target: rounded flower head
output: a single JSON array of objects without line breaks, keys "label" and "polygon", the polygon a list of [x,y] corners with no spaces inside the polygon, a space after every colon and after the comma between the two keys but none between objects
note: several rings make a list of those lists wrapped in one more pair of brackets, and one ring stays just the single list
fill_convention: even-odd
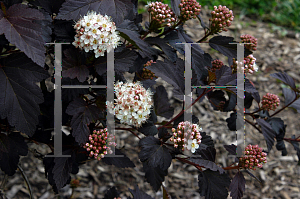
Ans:
[{"label": "rounded flower head", "polygon": [[186,21],[192,18],[196,18],[196,16],[200,14],[201,9],[201,5],[195,0],[181,0],[181,1],[178,7],[180,8],[180,14],[179,19],[183,21]]},{"label": "rounded flower head", "polygon": [[90,135],[89,136],[89,141],[82,147],[84,148],[89,152],[89,156],[95,159],[100,160],[107,154],[112,154],[111,146],[116,146],[116,144],[114,141],[114,136],[111,134],[107,132],[107,128],[105,128],[98,131],[94,130],[92,134]]},{"label": "rounded flower head", "polygon": [[245,44],[245,47],[250,50],[254,51],[257,50],[257,39],[254,37],[248,34],[244,34],[246,35],[241,35],[240,38],[242,41],[242,43],[252,43],[250,44]]},{"label": "rounded flower head", "polygon": [[107,102],[107,107],[110,112],[114,114],[119,119],[121,123],[134,126],[140,128],[142,125],[143,122],[144,124],[149,117],[151,110],[150,110],[153,104],[152,97],[152,93],[149,88],[147,91],[139,82],[133,83],[129,83],[117,82],[115,86],[115,94],[117,98],[115,101],[115,107],[111,102]]},{"label": "rounded flower head", "polygon": [[167,26],[169,27],[174,25],[176,21],[176,17],[174,13],[171,8],[169,8],[168,4],[165,4],[161,2],[151,2],[147,4],[148,10],[148,11],[150,14],[151,23],[155,24],[153,25],[159,27],[163,27]]},{"label": "rounded flower head", "polygon": [[262,106],[263,110],[267,110],[267,111],[271,110],[275,111],[276,109],[280,104],[280,100],[278,96],[274,94],[267,93],[264,97],[263,95],[262,102]]},{"label": "rounded flower head", "polygon": [[217,7],[218,6],[214,6],[214,10],[211,12],[212,18],[208,19],[211,21],[211,32],[214,33],[219,33],[223,31],[227,31],[228,29],[225,27],[229,27],[234,18],[232,10],[230,10],[225,6],[220,5]]},{"label": "rounded flower head", "polygon": [[256,166],[260,168],[262,168],[263,164],[267,162],[267,157],[266,159],[267,154],[263,152],[262,148],[258,147],[258,145],[253,145],[249,144],[245,149],[244,154],[246,156],[239,158],[239,166],[247,169],[251,169],[256,170]]},{"label": "rounded flower head", "polygon": [[87,15],[83,17],[73,26],[76,31],[75,40],[73,43],[74,46],[79,48],[85,50],[85,52],[94,51],[96,59],[97,57],[104,56],[105,51],[109,52],[113,49],[117,47],[120,39],[116,30],[115,22],[112,22],[110,17],[106,15],[104,16],[93,11],[90,11]]},{"label": "rounded flower head", "polygon": [[174,147],[177,148],[181,149],[183,152],[185,148],[193,153],[195,152],[195,150],[199,148],[199,144],[201,143],[201,139],[202,137],[200,133],[200,131],[203,129],[196,124],[191,124],[190,122],[186,121],[184,122],[180,122],[178,125],[177,129],[173,128],[172,129],[173,137],[170,138],[170,141],[174,143]]}]

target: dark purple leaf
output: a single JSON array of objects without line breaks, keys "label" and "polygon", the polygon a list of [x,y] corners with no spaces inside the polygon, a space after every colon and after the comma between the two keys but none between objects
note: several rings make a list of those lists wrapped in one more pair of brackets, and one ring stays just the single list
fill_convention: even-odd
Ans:
[{"label": "dark purple leaf", "polygon": [[201,158],[205,160],[209,160],[210,161],[215,162],[216,150],[214,147],[207,147],[204,149],[198,148],[195,153],[197,155],[201,155]]},{"label": "dark purple leaf", "polygon": [[71,102],[67,108],[66,113],[73,116],[71,121],[72,133],[76,141],[80,144],[85,144],[88,139],[88,137],[90,133],[88,126],[90,123],[94,122],[101,117],[101,112],[99,108],[93,105],[88,105],[88,103],[81,98],[77,98],[72,102]]},{"label": "dark purple leaf", "polygon": [[72,79],[77,78],[80,82],[84,82],[87,78],[89,76],[89,72],[88,68],[84,64],[84,60],[82,60],[82,55],[78,50],[78,49],[71,48],[64,50],[64,54],[66,58],[63,59],[62,64],[63,69],[62,74],[63,77],[68,77]]},{"label": "dark purple leaf", "polygon": [[[242,117],[239,113],[231,113],[229,118],[226,119],[227,125],[229,129],[229,130],[233,131],[237,131],[238,130],[242,127],[244,126],[244,119]],[[236,122],[237,119],[237,124]]]},{"label": "dark purple leaf", "polygon": [[[134,65],[135,61],[136,60],[138,56],[137,56],[136,52],[128,49],[126,49],[121,52],[114,53],[114,60],[115,58],[114,66],[115,71],[118,72],[122,73],[127,72],[132,65]],[[102,75],[107,72],[107,61],[106,57],[102,57],[98,59],[97,59],[95,63],[95,68],[98,74],[101,75]]]},{"label": "dark purple leaf", "polygon": [[141,150],[139,154],[139,159],[143,162],[147,162],[148,166],[152,168],[159,167],[163,170],[167,170],[171,164],[172,158],[171,154],[169,153],[168,148],[162,145],[161,144],[160,140],[152,136],[148,136],[140,140],[139,145],[141,148]]},{"label": "dark purple leaf", "polygon": [[18,166],[20,155],[25,156],[26,156],[28,152],[28,148],[27,144],[24,140],[24,137],[20,135],[20,133],[13,132],[8,135],[4,134],[5,133],[0,133],[0,166],[1,170],[5,173],[10,176],[14,175]]},{"label": "dark purple leaf", "polygon": [[161,186],[163,181],[165,180],[165,176],[169,175],[168,174],[168,170],[162,170],[159,166],[154,168],[150,166],[149,166],[147,162],[143,162],[143,168],[145,173],[146,181],[150,183],[150,184],[156,193],[157,192]]},{"label": "dark purple leaf", "polygon": [[153,199],[152,197],[140,190],[139,189],[137,185],[135,186],[135,190],[133,190],[129,188],[128,188],[132,195],[133,195],[134,199]]},{"label": "dark purple leaf", "polygon": [[290,89],[288,88],[283,88],[283,94],[285,98],[285,105],[286,107],[289,103],[290,105],[287,107],[291,107],[297,110],[298,113],[300,113],[300,98],[295,101],[291,104],[290,104],[292,101],[296,99],[296,93]]},{"label": "dark purple leaf", "polygon": [[215,110],[219,110],[217,106],[219,106],[220,102],[225,102],[226,100],[226,98],[224,96],[224,92],[221,90],[216,90],[209,92],[207,95],[208,98],[210,103],[211,103],[211,105],[214,109]]},{"label": "dark purple leaf", "polygon": [[138,29],[134,23],[134,22],[128,20],[124,20],[124,21],[117,29],[117,30],[122,33],[120,35],[134,45],[140,50],[141,50],[140,54],[141,54],[143,58],[148,57],[153,60],[155,55],[156,57],[157,52],[150,47],[152,46],[140,38],[140,34],[137,31]]},{"label": "dark purple leaf", "polygon": [[282,81],[286,84],[290,86],[291,88],[296,89],[295,83],[293,79],[294,78],[291,78],[288,74],[284,72],[285,73],[275,73],[270,75],[271,77],[275,77],[277,79]]},{"label": "dark purple leaf", "polygon": [[193,155],[192,157],[188,159],[190,161],[194,163],[200,165],[198,166],[202,166],[213,171],[217,171],[221,174],[224,173],[224,169],[220,167],[215,163],[212,161],[200,158],[193,158]]},{"label": "dark purple leaf", "polygon": [[179,0],[171,0],[171,7],[176,16],[180,16],[180,10],[179,5],[181,1]]},{"label": "dark purple leaf", "polygon": [[44,16],[41,12],[35,9],[28,8],[25,4],[15,4],[8,9],[6,17],[2,14],[2,10],[0,10],[0,34],[4,33],[6,38],[9,42],[13,44],[22,51],[30,58],[36,63],[44,68],[45,58],[45,54],[44,41],[42,35],[42,27],[39,23],[34,23],[34,20],[43,20]]},{"label": "dark purple leaf", "polygon": [[101,160],[104,162],[108,165],[113,165],[120,168],[126,168],[131,167],[129,168],[135,167],[134,163],[123,153],[118,149],[115,149],[115,155],[119,156],[122,155],[124,156],[122,157],[105,157]]},{"label": "dark purple leaf", "polygon": [[276,132],[273,130],[271,125],[264,120],[262,119],[256,119],[257,123],[261,126],[261,129],[267,144],[268,149],[269,153],[271,149],[274,144],[274,139],[276,136]]},{"label": "dark purple leaf", "polygon": [[233,144],[229,145],[224,145],[224,147],[229,153],[229,154],[233,155],[237,155],[237,154],[236,150],[237,146]]},{"label": "dark purple leaf", "polygon": [[255,100],[259,103],[260,101],[260,97],[258,92],[254,86],[254,85],[250,80],[246,79],[245,80],[245,91],[249,93],[251,93],[251,94]]},{"label": "dark purple leaf", "polygon": [[67,42],[71,43],[74,41],[75,33],[73,26],[74,25],[74,21],[56,20],[54,20],[54,30],[55,40],[58,42]]},{"label": "dark purple leaf", "polygon": [[0,115],[3,119],[7,117],[8,121],[10,125],[15,126],[16,130],[20,131],[30,136],[34,134],[40,113],[40,109],[38,104],[40,104],[44,101],[42,92],[40,88],[36,85],[36,82],[39,82],[49,77],[48,72],[43,69],[36,64],[32,62],[32,60],[22,53],[8,56],[0,61]]},{"label": "dark purple leaf", "polygon": [[[185,32],[182,26],[179,26],[178,30],[177,28],[178,36],[179,40],[183,43],[194,43],[194,42]],[[192,44],[191,46],[192,52],[192,56],[193,58],[193,54],[197,54],[197,56],[203,56],[204,52],[201,48],[199,44]],[[175,44],[178,45],[183,45],[184,49],[185,44]]]},{"label": "dark purple leaf", "polygon": [[225,65],[223,65],[220,69],[216,70],[216,85],[225,86],[236,86],[237,84],[237,74],[232,74],[232,69],[229,67]]},{"label": "dark purple leaf", "polygon": [[207,135],[206,132],[200,132],[202,138],[201,139],[201,144],[199,145],[199,149],[206,149],[208,147],[214,147],[214,141],[213,141],[211,136]]},{"label": "dark purple leaf", "polygon": [[168,100],[168,95],[165,88],[163,86],[159,86],[156,88],[156,92],[154,95],[154,103],[155,111],[157,115],[165,117],[168,119],[173,116],[174,112],[174,108],[170,106],[170,104]]},{"label": "dark purple leaf", "polygon": [[245,187],[246,181],[242,172],[238,171],[235,176],[232,180],[232,181],[229,187],[229,191],[231,191],[230,195],[232,198],[233,199],[241,199],[243,196],[243,192],[245,191]]},{"label": "dark purple leaf", "polygon": [[40,6],[46,11],[50,14],[52,15],[54,13],[58,13],[59,10],[61,6],[65,1],[66,0],[54,0],[56,1],[48,0],[30,0],[29,2],[34,5],[39,6]]},{"label": "dark purple leaf", "polygon": [[[88,88],[79,88],[73,89],[67,88],[63,88],[62,91],[62,101],[65,102],[69,102],[73,100],[79,96],[81,94],[86,94],[90,91],[89,90]],[[63,85],[88,85],[88,83],[86,81],[82,83],[77,80],[79,79],[71,79],[67,77],[63,77],[61,83]],[[52,80],[53,84],[54,82],[54,77]]]},{"label": "dark purple leaf", "polygon": [[181,54],[185,54],[185,47],[183,44],[179,44],[177,43],[181,43],[181,41],[178,36],[178,34],[176,30],[174,30],[167,34],[166,35],[163,39],[168,43]]},{"label": "dark purple leaf", "polygon": [[[232,61],[233,58],[237,59],[237,44],[229,44],[232,43],[237,43],[234,39],[233,37],[221,36],[216,36],[209,40],[209,43],[210,47],[218,51],[224,55],[227,56],[229,61]],[[253,53],[244,47],[245,50],[244,55],[245,57]]]},{"label": "dark purple leaf", "polygon": [[172,137],[172,134],[168,132],[167,128],[164,127],[159,129],[158,137],[164,141],[162,142],[165,142],[170,138]]},{"label": "dark purple leaf", "polygon": [[[173,92],[173,96],[183,101],[185,92],[184,67],[184,62],[182,59],[178,58],[175,64],[170,61],[171,60],[165,59],[164,62],[159,60],[154,63],[150,66],[145,67],[155,73],[156,76],[160,77],[170,84],[174,87]],[[195,78],[195,74],[193,70],[193,75],[192,84],[193,84],[198,80]]]},{"label": "dark purple leaf", "polygon": [[66,155],[71,155],[71,157],[55,157],[54,160],[54,166],[52,171],[54,180],[57,188],[60,189],[66,185],[68,180],[70,179],[70,174],[72,170],[72,165],[75,159],[75,157],[72,151],[70,149],[66,151],[65,150],[63,154]]},{"label": "dark purple leaf", "polygon": [[23,0],[2,0],[4,3],[6,7],[6,9],[15,4],[18,4],[22,3]]},{"label": "dark purple leaf", "polygon": [[156,135],[158,133],[158,129],[157,128],[152,121],[147,121],[146,123],[142,124],[142,125],[139,129],[138,127],[138,131],[142,133],[146,136],[150,136],[148,135],[152,136]]},{"label": "dark purple leaf", "polygon": [[105,14],[112,17],[113,21],[115,22],[117,26],[122,23],[124,19],[127,15],[129,11],[133,8],[133,5],[130,0],[66,0],[66,2],[62,4],[62,6],[59,11],[57,18],[57,19],[74,20],[76,21],[87,14],[88,11],[97,11],[95,12],[102,14],[100,15],[105,15]]},{"label": "dark purple leaf", "polygon": [[221,174],[217,171],[212,171],[208,169],[203,172],[200,173],[198,177],[198,182],[200,194],[201,196],[205,196],[206,199],[227,199],[228,193],[228,188],[230,184],[230,179],[226,173]]},{"label": "dark purple leaf", "polygon": [[176,50],[172,48],[172,47],[167,44],[165,40],[158,37],[148,37],[143,41],[150,43],[151,45],[155,45],[161,48],[161,49],[168,57],[172,62],[176,62],[177,58]]}]

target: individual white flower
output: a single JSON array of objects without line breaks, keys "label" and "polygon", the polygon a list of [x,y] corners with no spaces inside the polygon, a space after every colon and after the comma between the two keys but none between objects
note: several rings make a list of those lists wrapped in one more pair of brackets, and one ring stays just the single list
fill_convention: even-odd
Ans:
[{"label": "individual white flower", "polygon": [[256,63],[254,63],[253,67],[256,72],[258,71],[258,67]]},{"label": "individual white flower", "polygon": [[190,149],[192,153],[195,153],[195,150],[199,148],[199,144],[198,144],[196,139],[192,139],[194,140],[188,140],[187,150],[188,149],[189,151]]},{"label": "individual white flower", "polygon": [[104,16],[97,13],[91,10],[87,15],[83,17],[73,26],[76,31],[75,40],[73,43],[74,46],[79,48],[85,50],[85,52],[90,52],[88,51],[93,50],[97,59],[100,56],[104,56],[104,54],[107,50],[109,52],[118,46],[120,39],[116,30],[115,23],[111,21],[111,18],[106,15]]}]

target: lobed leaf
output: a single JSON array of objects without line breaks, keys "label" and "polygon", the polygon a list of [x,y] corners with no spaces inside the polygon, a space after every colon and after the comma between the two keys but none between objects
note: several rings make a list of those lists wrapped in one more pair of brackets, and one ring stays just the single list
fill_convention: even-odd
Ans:
[{"label": "lobed leaf", "polygon": [[[117,155],[117,157],[105,157],[101,160],[104,162],[108,165],[113,165],[120,168],[126,168],[131,167],[129,168],[135,167],[134,163],[123,153],[118,149],[115,149],[115,155]],[[122,156],[124,157],[119,157]]]},{"label": "lobed leaf", "polygon": [[148,136],[140,140],[139,145],[141,148],[141,150],[139,154],[139,159],[143,162],[147,162],[148,166],[152,168],[158,167],[162,169],[163,170],[167,170],[169,167],[171,163],[172,159],[172,157],[166,146],[161,145],[161,144],[160,140],[152,136]]},{"label": "lobed leaf", "polygon": [[28,148],[27,144],[24,140],[24,137],[19,134],[21,133],[12,132],[14,133],[10,133],[7,135],[3,133],[0,133],[0,167],[3,172],[10,176],[14,175],[18,166],[20,155],[25,156],[26,156],[28,152]]},{"label": "lobed leaf", "polygon": [[168,170],[167,169],[165,170],[161,169],[158,165],[158,167],[153,167],[149,166],[147,162],[143,162],[143,168],[145,172],[146,181],[150,183],[150,184],[156,193],[159,190],[161,186],[163,181],[165,180],[165,176],[169,175],[168,174]]},{"label": "lobed leaf", "polygon": [[[228,57],[229,66],[230,65],[232,65],[232,59],[235,58],[236,60],[237,56],[237,44],[233,44],[233,43],[237,43],[234,39],[233,37],[221,36],[215,36],[209,40],[209,43],[210,47],[218,51],[224,55]],[[245,57],[253,53],[244,47],[245,51],[244,50],[244,55]]]},{"label": "lobed leaf", "polygon": [[264,120],[262,119],[256,119],[257,123],[261,126],[261,129],[267,144],[268,149],[269,153],[272,148],[272,145],[273,147],[275,140],[274,142],[274,137],[276,137],[276,132],[273,130],[271,125]]},{"label": "lobed leaf", "polygon": [[221,174],[224,173],[224,169],[220,167],[215,163],[212,161],[200,158],[194,158],[192,157],[188,159],[190,161],[194,163],[200,165],[198,166],[202,166],[213,171],[217,171]]},{"label": "lobed leaf", "polygon": [[172,117],[174,113],[174,108],[170,106],[170,104],[168,100],[168,94],[165,89],[163,85],[156,87],[156,92],[154,95],[154,103],[155,111],[157,115],[165,117],[168,119]]},{"label": "lobed leaf", "polygon": [[[291,105],[288,106],[289,107],[296,109],[299,114],[300,112],[300,99],[299,97],[296,101],[295,98],[296,100],[296,93],[290,89],[288,88],[283,88],[283,94],[285,98],[285,106],[287,106],[289,104]],[[289,103],[291,103],[294,99],[295,101],[291,104]]]},{"label": "lobed leaf", "polygon": [[295,83],[293,79],[293,78],[290,77],[287,73],[283,72],[284,73],[275,73],[270,75],[271,77],[275,77],[277,79],[282,81],[286,84],[290,86],[292,89],[296,89]]},{"label": "lobed leaf", "polygon": [[16,130],[24,133],[31,137],[34,134],[40,113],[40,109],[38,104],[40,104],[44,101],[42,91],[35,83],[38,82],[49,77],[48,72],[44,70],[36,64],[32,62],[32,60],[22,53],[18,54],[11,55],[5,58],[1,59],[0,64],[0,115],[2,119],[7,118],[10,125],[15,126]]},{"label": "lobed leaf", "polygon": [[138,29],[134,23],[134,22],[128,20],[124,20],[124,22],[116,29],[120,32],[124,34],[120,34],[120,35],[134,45],[140,50],[141,50],[140,54],[141,54],[143,58],[148,57],[151,59],[155,59],[154,58],[157,54],[157,52],[152,48],[151,48],[150,44],[146,42],[140,38],[140,34],[137,31]]},{"label": "lobed leaf", "polygon": [[115,22],[117,26],[122,23],[124,19],[127,15],[129,11],[133,8],[133,5],[130,0],[66,0],[62,5],[57,16],[57,19],[73,20],[77,21],[79,19],[83,16],[87,14],[88,11],[97,11],[95,12],[102,14],[100,15],[105,15],[105,14],[112,17],[113,21]]},{"label": "lobed leaf", "polygon": [[232,198],[233,199],[241,199],[243,196],[243,192],[245,191],[245,187],[246,181],[242,172],[238,171],[232,180],[232,181],[229,187],[229,191],[231,191],[230,195]]},{"label": "lobed leaf", "polygon": [[62,64],[63,71],[62,72],[62,76],[64,77],[68,77],[72,79],[77,78],[80,82],[84,82],[87,78],[89,75],[89,70],[85,64],[84,63],[85,60],[82,60],[82,55],[78,50],[78,49],[71,48],[64,50],[64,54],[66,58],[63,59]]},{"label": "lobed leaf", "polygon": [[226,173],[221,174],[217,171],[205,170],[206,171],[200,173],[198,177],[198,182],[200,194],[201,196],[205,196],[205,199],[227,199],[228,193],[228,189],[230,185],[230,179]]},{"label": "lobed leaf", "polygon": [[[114,53],[114,68],[116,72],[121,73],[127,72],[132,65],[134,65],[135,61],[136,60],[138,56],[137,56],[136,52],[128,49],[126,49],[121,52]],[[105,57],[101,57],[96,60],[95,65],[96,72],[100,75],[102,75],[107,72],[107,58]]]},{"label": "lobed leaf", "polygon": [[76,141],[80,144],[82,144],[86,143],[90,134],[90,129],[89,131],[88,125],[93,122],[94,122],[101,117],[101,113],[100,109],[96,106],[92,105],[88,105],[88,103],[81,98],[77,98],[72,102],[71,102],[67,108],[66,113],[73,116],[71,121],[72,133],[72,134]]},{"label": "lobed leaf", "polygon": [[5,17],[1,9],[0,12],[0,34],[4,33],[6,38],[9,42],[13,44],[22,51],[38,65],[44,67],[45,59],[45,55],[44,40],[42,36],[43,34],[42,29],[42,25],[34,22],[36,20],[41,20],[45,19],[42,13],[36,9],[32,9],[23,4],[13,4],[7,11],[7,15],[6,13]]},{"label": "lobed leaf", "polygon": [[233,155],[237,155],[236,149],[237,151],[237,146],[233,144],[229,145],[223,145],[225,149],[229,152],[229,154]]}]

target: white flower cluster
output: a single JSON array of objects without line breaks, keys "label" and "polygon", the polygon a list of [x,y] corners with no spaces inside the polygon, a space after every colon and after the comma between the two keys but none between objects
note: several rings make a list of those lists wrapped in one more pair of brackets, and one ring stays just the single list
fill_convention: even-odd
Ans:
[{"label": "white flower cluster", "polygon": [[150,113],[150,109],[153,104],[152,97],[153,93],[149,90],[151,89],[146,90],[139,82],[133,83],[129,83],[117,82],[115,86],[115,94],[117,98],[115,101],[115,107],[111,102],[107,102],[107,107],[109,111],[113,114],[119,119],[121,123],[134,126],[139,128],[149,117]]},{"label": "white flower cluster", "polygon": [[93,11],[92,11],[82,18],[75,24],[74,29],[76,29],[75,41],[73,43],[74,46],[83,49],[87,52],[94,50],[95,56],[97,58],[100,56],[104,56],[105,51],[111,52],[110,51],[118,46],[118,42],[120,39],[116,30],[115,22],[112,22],[110,17],[106,15],[104,16]]}]

